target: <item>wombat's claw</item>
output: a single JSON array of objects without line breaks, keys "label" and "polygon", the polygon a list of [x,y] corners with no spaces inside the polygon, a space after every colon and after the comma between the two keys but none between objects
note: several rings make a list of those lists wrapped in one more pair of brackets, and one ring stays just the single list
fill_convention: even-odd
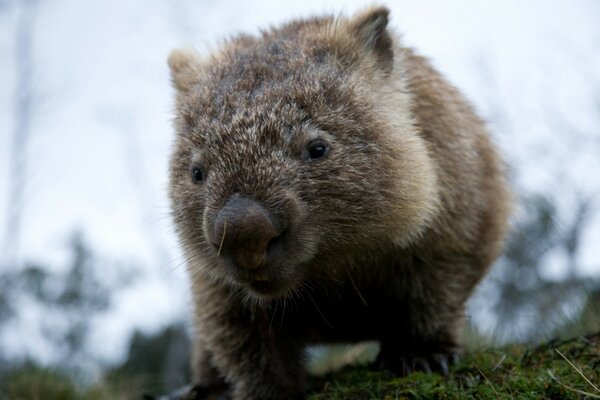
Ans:
[{"label": "wombat's claw", "polygon": [[449,374],[449,368],[458,362],[459,358],[458,354],[454,353],[436,353],[428,357],[428,360],[431,370],[446,376]]},{"label": "wombat's claw", "polygon": [[380,369],[387,369],[401,376],[406,376],[417,371],[430,373],[433,372],[441,374],[445,376],[449,375],[449,368],[458,361],[458,355],[455,353],[434,353],[426,356],[418,356],[414,355],[408,356],[398,356],[392,358],[380,355],[378,358],[377,363]]}]

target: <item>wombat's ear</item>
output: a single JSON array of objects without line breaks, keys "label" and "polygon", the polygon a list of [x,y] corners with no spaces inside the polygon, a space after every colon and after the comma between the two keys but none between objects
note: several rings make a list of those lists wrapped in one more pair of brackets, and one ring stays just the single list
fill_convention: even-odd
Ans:
[{"label": "wombat's ear", "polygon": [[184,50],[176,49],[171,52],[168,58],[168,64],[170,68],[172,81],[176,89],[180,91],[187,91],[199,80],[201,73],[201,66],[202,64],[199,56],[194,50]]},{"label": "wombat's ear", "polygon": [[393,57],[393,41],[387,29],[389,18],[389,8],[382,6],[374,6],[355,15],[350,22],[350,28],[354,35],[368,50],[372,51],[385,70],[392,67]]}]

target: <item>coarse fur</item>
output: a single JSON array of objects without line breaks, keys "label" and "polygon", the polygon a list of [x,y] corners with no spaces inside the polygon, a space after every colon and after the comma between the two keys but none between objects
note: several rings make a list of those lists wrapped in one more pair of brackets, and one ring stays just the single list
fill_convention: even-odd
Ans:
[{"label": "coarse fur", "polygon": [[[374,6],[352,17],[326,17],[294,21],[254,36],[241,35],[226,42],[218,51],[203,59],[192,51],[174,51],[168,60],[177,94],[175,123],[177,134],[170,166],[170,194],[175,225],[187,259],[195,307],[194,382],[198,398],[219,391],[234,399],[274,399],[303,398],[304,381],[303,350],[310,343],[380,340],[379,366],[404,374],[416,369],[446,371],[447,361],[460,351],[459,334],[467,299],[499,253],[506,230],[510,199],[502,164],[482,122],[462,95],[413,50],[402,46],[399,38],[388,28],[388,9]],[[230,214],[246,224],[278,232],[266,235],[263,245],[247,245],[258,255],[251,269],[223,253],[223,243],[237,234],[226,226]],[[306,147],[318,140],[326,146],[327,155],[313,160]],[[245,244],[238,240],[228,249],[239,257]]]}]

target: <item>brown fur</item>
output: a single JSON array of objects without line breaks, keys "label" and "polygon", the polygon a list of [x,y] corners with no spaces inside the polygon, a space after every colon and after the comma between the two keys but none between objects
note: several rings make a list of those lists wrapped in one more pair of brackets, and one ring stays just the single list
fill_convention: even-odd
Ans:
[{"label": "brown fur", "polygon": [[[329,17],[295,21],[255,36],[239,36],[227,42],[219,51],[204,59],[190,51],[174,51],[168,59],[177,93],[176,120],[177,135],[170,167],[170,194],[176,228],[187,259],[193,289],[196,327],[195,352],[193,358],[194,382],[203,394],[223,387],[233,399],[270,399],[302,397],[304,384],[303,349],[308,343],[378,339],[381,343],[380,365],[404,374],[414,369],[446,369],[446,359],[460,350],[458,336],[467,299],[499,253],[506,228],[510,199],[501,164],[483,124],[463,97],[422,58],[400,44],[400,40],[387,29],[388,11],[384,8],[372,8],[350,19]],[[216,216],[231,196],[242,196],[262,205],[274,221],[285,221],[286,228],[279,245],[282,252],[251,273],[227,262],[217,245],[213,227]],[[326,158],[306,161],[306,145],[314,138],[324,139],[330,148]],[[201,183],[192,182],[190,169],[199,164],[206,175]],[[266,278],[271,286],[266,292],[252,287],[255,277]]]}]

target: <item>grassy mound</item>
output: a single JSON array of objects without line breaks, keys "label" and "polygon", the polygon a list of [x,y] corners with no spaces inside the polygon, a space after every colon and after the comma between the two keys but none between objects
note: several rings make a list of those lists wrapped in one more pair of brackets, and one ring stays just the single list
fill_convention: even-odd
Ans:
[{"label": "grassy mound", "polygon": [[449,376],[445,377],[435,374],[416,373],[404,378],[398,378],[384,372],[375,372],[365,368],[351,368],[325,377],[320,386],[320,390],[311,394],[309,400],[340,399],[468,399],[565,399],[600,398],[600,334],[567,340],[549,342],[534,348],[528,348],[516,345],[494,350],[475,352],[465,355],[461,361],[453,367]]},{"label": "grassy mound", "polygon": [[[568,340],[552,341],[533,348],[516,345],[498,349],[468,353],[452,370],[448,377],[432,374],[416,373],[404,378],[398,378],[386,372],[375,372],[366,367],[353,367],[315,379],[313,392],[309,394],[309,400],[350,399],[362,400],[373,399],[469,399],[600,399],[600,333]],[[8,374],[0,385],[0,399],[23,400],[49,399],[54,400],[72,400],[137,399],[152,385],[139,376],[113,378],[87,389],[78,388],[67,376],[55,371],[30,366]]]}]

